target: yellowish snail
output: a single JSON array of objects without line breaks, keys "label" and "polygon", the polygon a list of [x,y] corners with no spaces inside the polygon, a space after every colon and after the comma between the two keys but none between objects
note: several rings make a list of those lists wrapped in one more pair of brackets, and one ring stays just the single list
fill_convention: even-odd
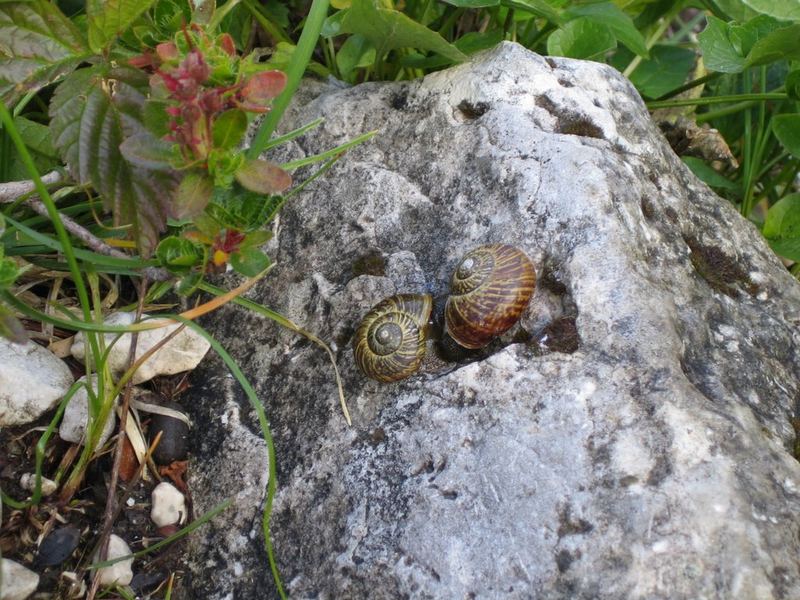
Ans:
[{"label": "yellowish snail", "polygon": [[[536,279],[535,270],[529,258],[520,249],[504,244],[492,244],[476,248],[463,257],[451,278],[449,295],[444,308],[445,334],[463,348],[472,349],[482,348],[511,328],[521,317],[534,291]],[[431,331],[432,297],[426,294],[400,294],[383,300],[365,316],[356,331],[353,342],[355,360],[364,374],[379,381],[390,382],[401,380],[415,373],[425,358],[426,343]]]}]

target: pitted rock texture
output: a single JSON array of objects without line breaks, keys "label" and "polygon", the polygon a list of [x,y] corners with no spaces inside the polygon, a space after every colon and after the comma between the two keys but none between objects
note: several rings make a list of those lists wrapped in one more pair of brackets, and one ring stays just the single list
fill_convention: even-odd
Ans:
[{"label": "pitted rock texture", "polygon": [[[299,336],[238,308],[225,308],[207,322],[255,384],[272,424],[279,474],[271,529],[276,555],[290,598],[797,598],[800,594],[800,465],[792,455],[800,373],[800,289],[749,223],[689,173],[656,130],[635,90],[619,73],[601,64],[539,57],[509,42],[465,64],[413,82],[363,85],[347,89],[308,85],[288,117],[287,130],[322,116],[325,124],[291,145],[277,160],[317,153],[372,129],[379,133],[285,205],[268,250],[278,266],[251,295],[334,344],[354,424],[347,428],[339,408],[332,373],[324,353]],[[540,281],[523,323],[526,335],[510,339],[479,360],[385,386],[366,379],[355,368],[349,344],[359,318],[375,303],[392,292],[445,292],[452,269],[466,250],[491,241],[517,244],[535,261]],[[261,544],[260,525],[266,457],[254,414],[218,359],[195,373],[195,469],[191,483],[196,514],[233,495],[237,506],[193,543],[193,565],[183,597],[255,599],[274,595]]]}]

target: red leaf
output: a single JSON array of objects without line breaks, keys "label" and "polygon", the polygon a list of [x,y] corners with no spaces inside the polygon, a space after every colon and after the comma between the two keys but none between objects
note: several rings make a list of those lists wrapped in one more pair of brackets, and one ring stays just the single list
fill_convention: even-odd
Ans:
[{"label": "red leaf", "polygon": [[273,163],[263,160],[247,160],[234,175],[241,185],[250,190],[264,194],[269,194],[280,193],[289,187],[292,182],[291,177],[288,172]]},{"label": "red leaf", "polygon": [[286,75],[281,71],[273,70],[255,74],[249,79],[240,92],[243,102],[247,104],[265,105],[270,100],[276,97],[282,92],[286,85],[287,79]]}]

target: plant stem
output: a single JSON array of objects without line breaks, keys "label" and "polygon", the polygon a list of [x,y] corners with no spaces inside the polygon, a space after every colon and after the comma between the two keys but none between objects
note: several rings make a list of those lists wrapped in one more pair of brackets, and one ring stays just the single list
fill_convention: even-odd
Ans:
[{"label": "plant stem", "polygon": [[267,113],[256,134],[247,153],[248,158],[254,159],[260,155],[276,128],[297,89],[312,55],[328,12],[329,0],[313,0],[306,22],[292,57],[287,73],[288,82],[285,89],[274,101],[271,111]]},{"label": "plant stem", "polygon": [[789,96],[785,93],[750,93],[748,94],[738,94],[723,96],[704,97],[691,99],[685,99],[662,101],[654,101],[647,103],[647,107],[651,110],[663,108],[669,108],[687,106],[720,104],[727,103],[747,101],[751,101],[760,102],[774,100],[786,100]]},{"label": "plant stem", "polygon": [[655,101],[662,101],[667,100],[676,96],[695,87],[702,85],[720,77],[723,74],[718,72],[713,72],[688,82],[677,88],[655,99]]}]

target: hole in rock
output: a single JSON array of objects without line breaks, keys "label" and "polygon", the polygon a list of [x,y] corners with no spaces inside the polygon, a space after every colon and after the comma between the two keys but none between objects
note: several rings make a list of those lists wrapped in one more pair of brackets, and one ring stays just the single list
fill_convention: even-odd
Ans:
[{"label": "hole in rock", "polygon": [[376,250],[372,250],[356,258],[352,266],[352,274],[353,278],[363,275],[381,276],[385,276],[386,261],[382,253]]},{"label": "hole in rock", "polygon": [[466,100],[462,100],[457,107],[458,109],[465,118],[472,120],[480,117],[490,110],[490,105],[485,102],[472,103]]},{"label": "hole in rock", "polygon": [[599,139],[605,139],[601,128],[594,123],[586,116],[556,105],[556,103],[549,97],[545,95],[536,97],[535,104],[544,109],[552,116],[556,119],[555,132],[568,135],[573,135],[581,137],[589,137]]},{"label": "hole in rock", "polygon": [[738,262],[718,247],[704,245],[695,238],[690,236],[683,238],[690,250],[690,259],[695,270],[708,284],[714,290],[734,298],[738,297],[738,285],[752,296],[758,293],[760,287],[751,280],[746,269]]}]

